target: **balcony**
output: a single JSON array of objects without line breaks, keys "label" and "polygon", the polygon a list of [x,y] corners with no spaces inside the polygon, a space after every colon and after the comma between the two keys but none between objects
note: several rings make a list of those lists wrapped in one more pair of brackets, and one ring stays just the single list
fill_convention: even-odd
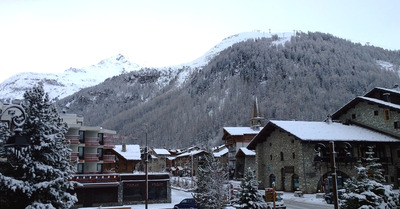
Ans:
[{"label": "balcony", "polygon": [[85,146],[97,146],[101,145],[99,143],[99,138],[97,137],[86,137],[85,140]]},{"label": "balcony", "polygon": [[113,141],[109,139],[104,139],[104,143],[103,148],[106,149],[110,149],[115,148],[115,145]]},{"label": "balcony", "polygon": [[99,160],[99,154],[97,153],[88,153],[90,154],[85,154],[84,157],[85,162],[98,162]]},{"label": "balcony", "polygon": [[79,157],[79,153],[75,152],[77,153],[72,152],[71,155],[71,162],[73,162],[77,161]]},{"label": "balcony", "polygon": [[66,138],[70,143],[71,144],[79,144],[79,136],[66,136]]},{"label": "balcony", "polygon": [[103,155],[103,162],[106,163],[115,163],[115,155]]}]

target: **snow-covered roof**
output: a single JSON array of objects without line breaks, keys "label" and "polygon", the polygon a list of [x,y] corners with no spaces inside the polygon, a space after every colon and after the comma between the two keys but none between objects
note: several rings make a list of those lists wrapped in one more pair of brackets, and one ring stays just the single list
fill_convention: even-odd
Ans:
[{"label": "snow-covered roof", "polygon": [[256,155],[255,151],[247,149],[246,147],[241,147],[238,152],[240,151],[244,153],[244,155],[249,156],[255,156]]},{"label": "snow-covered roof", "polygon": [[176,157],[167,157],[167,159],[171,161],[176,159]]},{"label": "snow-covered roof", "polygon": [[224,130],[230,134],[231,135],[237,135],[254,134],[258,134],[261,130],[261,128],[256,130],[251,128],[252,127],[224,127]]},{"label": "snow-covered roof", "polygon": [[379,104],[389,107],[400,110],[400,105],[389,102],[386,102],[386,101],[373,98],[365,97],[361,97],[362,96],[358,97],[358,98]]},{"label": "snow-covered roof", "polygon": [[122,152],[122,145],[115,145],[115,148],[112,149],[127,160],[141,160],[141,156],[140,147],[139,145],[126,145],[126,152]]},{"label": "snow-covered roof", "polygon": [[259,141],[263,141],[268,134],[277,128],[281,129],[287,132],[301,140],[308,141],[353,141],[376,142],[400,142],[400,139],[383,134],[369,129],[363,128],[359,126],[353,125],[345,125],[341,123],[333,122],[330,123],[326,122],[304,121],[287,121],[271,120],[267,125],[250,143],[246,148],[254,149],[256,145]]},{"label": "snow-covered roof", "polygon": [[187,156],[196,155],[200,153],[204,152],[204,150],[194,150],[190,152],[186,152],[181,154],[177,156],[176,157],[176,158],[183,157]]},{"label": "snow-covered roof", "polygon": [[161,155],[170,155],[170,152],[168,150],[164,149],[161,148],[161,149],[154,148],[153,151],[156,153],[154,154]]},{"label": "snow-covered roof", "polygon": [[221,151],[215,152],[213,153],[214,157],[220,157],[228,153],[228,148],[224,148],[220,150]]},{"label": "snow-covered roof", "polygon": [[332,122],[332,123],[323,122],[305,121],[284,121],[272,120],[269,122],[275,125],[290,133],[298,138],[302,140],[331,141],[359,141],[382,142],[400,142],[400,140],[396,138],[373,131],[359,126],[353,125],[345,125],[341,123]]}]

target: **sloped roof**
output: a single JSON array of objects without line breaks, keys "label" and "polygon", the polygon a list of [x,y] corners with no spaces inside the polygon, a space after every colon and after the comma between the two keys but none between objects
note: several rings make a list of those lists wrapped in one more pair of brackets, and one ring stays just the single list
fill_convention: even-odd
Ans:
[{"label": "sloped roof", "polygon": [[141,156],[140,147],[139,145],[126,145],[126,152],[122,152],[122,145],[115,145],[115,148],[112,149],[120,155],[127,160],[141,160]]},{"label": "sloped roof", "polygon": [[152,150],[156,153],[154,154],[161,155],[171,155],[171,154],[168,150],[164,149],[160,148],[162,149],[155,148]]},{"label": "sloped roof", "polygon": [[228,148],[224,147],[226,148],[221,149],[220,151],[214,152],[213,153],[214,157],[220,157],[228,153]]},{"label": "sloped roof", "polygon": [[346,125],[339,123],[334,122],[330,123],[325,122],[303,121],[287,121],[271,120],[267,125],[250,143],[247,148],[251,149],[255,149],[257,143],[264,141],[269,134],[276,129],[279,129],[289,133],[297,138],[301,140],[308,141],[354,141],[377,142],[400,142],[400,139],[379,133],[359,126],[353,125]]},{"label": "sloped roof", "polygon": [[181,154],[175,157],[178,158],[188,156],[200,154],[201,153],[206,151],[203,150],[194,150],[190,152],[186,152]]},{"label": "sloped roof", "polygon": [[238,155],[240,151],[242,153],[246,156],[254,156],[256,155],[255,151],[247,149],[246,147],[241,147],[236,154],[237,155]]},{"label": "sloped roof", "polygon": [[224,127],[223,129],[228,133],[231,135],[236,135],[236,136],[248,134],[257,134],[263,129],[260,129],[262,128],[255,130],[250,127]]}]

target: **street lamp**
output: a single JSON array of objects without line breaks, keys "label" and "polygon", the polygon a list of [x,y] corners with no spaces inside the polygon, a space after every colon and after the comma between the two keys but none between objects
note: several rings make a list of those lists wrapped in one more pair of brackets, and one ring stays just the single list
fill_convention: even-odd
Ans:
[{"label": "street lamp", "polygon": [[13,136],[9,137],[4,146],[7,152],[11,150],[12,150],[13,154],[14,154],[14,158],[18,159],[21,153],[21,152],[25,150],[23,149],[29,146],[29,143],[27,138],[21,134],[22,132],[22,127],[26,120],[26,115],[25,110],[21,107],[23,106],[13,104],[13,105],[8,106],[7,108],[3,110],[0,116],[0,120],[2,118],[5,112],[10,109],[17,109],[22,113],[19,115],[15,115],[15,112],[11,113],[11,125],[10,130],[14,132]]}]

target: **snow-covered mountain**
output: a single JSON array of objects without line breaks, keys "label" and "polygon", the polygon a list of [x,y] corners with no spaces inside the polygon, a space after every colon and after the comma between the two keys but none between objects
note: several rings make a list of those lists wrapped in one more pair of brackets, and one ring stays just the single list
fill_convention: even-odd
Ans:
[{"label": "snow-covered mountain", "polygon": [[[129,62],[123,55],[119,54],[118,55],[104,60],[95,65],[85,68],[71,68],[66,70],[62,73],[55,74],[45,73],[35,73],[29,72],[17,74],[9,78],[0,84],[0,99],[6,100],[13,99],[21,99],[25,91],[35,85],[42,84],[46,92],[48,92],[51,99],[60,99],[70,95],[84,88],[96,85],[108,78],[129,72],[138,70],[143,67]],[[280,38],[273,43],[281,44],[289,40],[293,33],[288,33],[272,34],[258,31],[237,34],[226,38],[220,43],[211,49],[202,56],[191,62],[176,66],[164,67],[158,69],[163,75],[167,70],[169,75],[177,76],[178,84],[184,82],[194,69],[198,69],[205,65],[214,57],[224,50],[236,43],[252,39],[265,37],[269,38],[275,35]]]},{"label": "snow-covered mountain", "polygon": [[55,74],[45,73],[47,74],[29,72],[17,74],[11,77],[0,84],[0,98],[5,99],[22,99],[25,91],[35,85],[42,84],[46,92],[48,92],[51,99],[63,98],[76,92],[84,88],[96,85],[102,82],[107,78],[128,72],[140,69],[141,67],[126,60],[124,56],[120,54],[101,61],[98,64],[90,66],[86,68],[70,68],[61,73]]}]

